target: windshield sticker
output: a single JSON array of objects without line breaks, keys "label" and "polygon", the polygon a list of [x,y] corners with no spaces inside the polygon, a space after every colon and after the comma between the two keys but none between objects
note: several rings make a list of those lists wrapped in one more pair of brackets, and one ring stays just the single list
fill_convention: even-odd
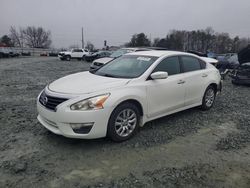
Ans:
[{"label": "windshield sticker", "polygon": [[146,61],[147,61],[147,62],[151,60],[151,58],[147,57],[138,57],[137,60]]}]

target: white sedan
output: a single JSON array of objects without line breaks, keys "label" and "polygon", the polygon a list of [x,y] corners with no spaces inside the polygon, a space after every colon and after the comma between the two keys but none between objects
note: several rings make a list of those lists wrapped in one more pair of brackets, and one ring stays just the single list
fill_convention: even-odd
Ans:
[{"label": "white sedan", "polygon": [[66,76],[51,83],[39,94],[37,101],[38,119],[41,124],[53,133],[67,137],[75,138],[90,139],[108,136],[115,141],[123,141],[132,137],[137,131],[139,127],[152,120],[158,118],[190,108],[200,106],[204,110],[208,110],[213,106],[217,92],[221,90],[221,78],[217,69],[197,56],[188,53],[169,51],[143,51],[127,54],[114,60],[97,70],[88,72],[82,72]]}]

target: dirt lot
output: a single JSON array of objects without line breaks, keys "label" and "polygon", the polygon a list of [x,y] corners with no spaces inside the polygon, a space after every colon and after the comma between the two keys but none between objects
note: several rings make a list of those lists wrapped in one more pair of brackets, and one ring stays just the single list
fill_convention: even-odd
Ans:
[{"label": "dirt lot", "polygon": [[0,60],[0,187],[139,187],[250,187],[250,88],[242,86],[233,86],[229,80],[225,80],[223,93],[218,97],[214,108],[207,112],[203,112],[196,108],[179,113],[153,121],[144,126],[136,137],[126,142],[118,144],[105,139],[91,140],[74,140],[55,135],[49,132],[39,124],[36,118],[36,97],[46,84],[58,78],[71,73],[87,70],[89,63],[75,61],[67,62],[60,61],[55,58],[43,57]]}]

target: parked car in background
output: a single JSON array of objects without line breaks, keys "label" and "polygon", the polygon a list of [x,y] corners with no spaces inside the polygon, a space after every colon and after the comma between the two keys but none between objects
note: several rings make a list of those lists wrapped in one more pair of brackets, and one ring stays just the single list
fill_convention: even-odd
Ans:
[{"label": "parked car in background", "polygon": [[18,57],[20,54],[16,51],[13,49],[7,47],[4,47],[0,48],[0,58],[5,58],[14,57]]},{"label": "parked car in background", "polygon": [[52,57],[57,57],[59,53],[56,51],[51,51],[50,53],[49,51],[49,56]]},{"label": "parked car in background", "polygon": [[31,52],[27,51],[23,52],[20,54],[23,56],[31,56]]},{"label": "parked car in background", "polygon": [[196,55],[202,57],[208,57],[206,53],[196,51],[192,50],[188,50],[187,53],[195,54]]},{"label": "parked car in background", "polygon": [[224,73],[226,70],[231,69],[236,69],[239,65],[238,55],[236,54],[233,55],[231,54],[227,56],[223,59],[220,59],[217,65],[217,68],[221,71],[219,72]]},{"label": "parked car in background", "polygon": [[20,52],[19,54],[15,49],[14,51],[13,49],[9,51],[10,58],[11,57],[19,57],[20,56]]},{"label": "parked car in background", "polygon": [[10,56],[8,49],[7,51],[6,48],[2,47],[1,49],[0,47],[0,58],[9,58]]},{"label": "parked car in background", "polygon": [[89,50],[85,49],[72,49],[71,51],[67,51],[61,52],[58,54],[59,59],[61,60],[65,60],[70,61],[71,59],[75,59],[80,60],[84,59],[84,57],[90,53]]},{"label": "parked car in background", "polygon": [[86,62],[91,62],[95,60],[96,59],[107,57],[109,57],[110,56],[112,52],[108,51],[98,51],[100,52],[96,52],[85,56],[84,60],[88,61]]},{"label": "parked car in background", "polygon": [[210,54],[209,56],[205,53],[200,52],[196,51],[194,51],[190,50],[186,52],[193,54],[194,54],[200,57],[205,61],[208,63],[213,64],[211,65],[217,66],[218,62],[218,60],[214,58],[212,58],[212,54],[210,51],[209,55]]},{"label": "parked car in background", "polygon": [[122,48],[120,49],[119,49],[115,51],[108,57],[98,59],[94,60],[90,67],[90,70],[94,70],[99,68],[105,64],[119,57],[120,57],[125,54],[133,52],[142,51],[148,51],[152,49],[146,48]]},{"label": "parked car in background", "polygon": [[250,85],[250,45],[247,46],[247,47],[241,50],[238,54],[238,60],[240,65],[236,68],[232,76],[232,83],[235,84],[241,84]]},{"label": "parked car in background", "polygon": [[225,54],[217,54],[216,58],[217,58],[218,61],[226,61],[233,56],[237,55],[237,53],[227,53]]},{"label": "parked car in background", "polygon": [[126,140],[132,137],[137,131],[139,126],[143,126],[146,122],[193,107],[200,106],[204,110],[209,110],[214,104],[217,92],[221,90],[221,78],[218,70],[212,65],[204,61],[198,56],[187,53],[171,51],[143,51],[126,54],[116,59],[96,70],[69,75],[53,82],[47,86],[39,95],[37,99],[38,119],[41,124],[53,133],[67,137],[74,138],[90,139],[108,136],[113,140],[118,142]]},{"label": "parked car in background", "polygon": [[244,63],[240,65],[239,66],[235,72],[231,77],[232,77],[232,83],[236,85],[250,85],[250,62],[248,63]]},{"label": "parked car in background", "polygon": [[41,56],[48,56],[48,53],[46,52],[44,52],[39,55]]}]

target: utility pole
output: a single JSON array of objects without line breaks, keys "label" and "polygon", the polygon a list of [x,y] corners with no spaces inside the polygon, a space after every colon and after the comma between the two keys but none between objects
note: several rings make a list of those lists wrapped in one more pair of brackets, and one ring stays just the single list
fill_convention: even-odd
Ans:
[{"label": "utility pole", "polygon": [[84,49],[84,40],[83,27],[82,28],[82,49]]},{"label": "utility pole", "polygon": [[151,32],[150,34],[150,45],[152,45]]}]

